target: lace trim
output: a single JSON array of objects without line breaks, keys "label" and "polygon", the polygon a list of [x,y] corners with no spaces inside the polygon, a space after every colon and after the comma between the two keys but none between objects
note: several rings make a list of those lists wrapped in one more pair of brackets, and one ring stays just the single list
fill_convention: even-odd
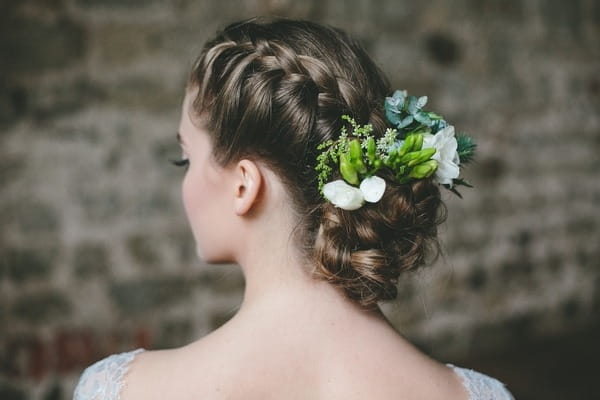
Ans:
[{"label": "lace trim", "polygon": [[494,378],[474,370],[460,367],[447,363],[446,365],[450,367],[461,379],[469,395],[469,400],[515,400],[512,394],[506,389],[505,384]]},{"label": "lace trim", "polygon": [[146,350],[143,348],[139,348],[135,350],[112,355],[100,360],[86,368],[82,374],[76,387],[74,393],[74,400],[120,400],[120,393],[124,383],[123,379],[129,368],[131,362],[134,358],[136,354]]}]

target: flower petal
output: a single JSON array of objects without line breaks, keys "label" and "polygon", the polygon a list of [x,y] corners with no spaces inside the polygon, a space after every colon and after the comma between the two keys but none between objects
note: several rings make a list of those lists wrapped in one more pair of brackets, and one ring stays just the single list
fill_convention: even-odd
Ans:
[{"label": "flower petal", "polygon": [[365,201],[373,203],[378,202],[382,197],[385,191],[386,183],[384,179],[380,177],[376,176],[364,178],[360,184],[360,190],[363,194]]},{"label": "flower petal", "polygon": [[423,142],[422,149],[434,147],[435,141],[435,134],[425,133],[423,135]]},{"label": "flower petal", "polygon": [[458,178],[459,174],[459,167],[455,164],[450,161],[446,160],[438,163],[438,167],[436,171],[436,178],[440,183],[451,184],[452,179]]},{"label": "flower petal", "polygon": [[437,151],[431,158],[438,162],[438,167],[435,173],[435,177],[438,182],[442,184],[448,184],[452,185],[452,180],[458,177],[459,173],[457,147],[454,128],[452,125],[448,125],[435,134],[425,134],[422,148],[434,147]]},{"label": "flower petal", "polygon": [[357,188],[348,184],[343,180],[337,180],[323,185],[323,193],[326,198],[337,207],[347,210],[354,210],[359,208],[363,205],[364,201],[363,193]]}]

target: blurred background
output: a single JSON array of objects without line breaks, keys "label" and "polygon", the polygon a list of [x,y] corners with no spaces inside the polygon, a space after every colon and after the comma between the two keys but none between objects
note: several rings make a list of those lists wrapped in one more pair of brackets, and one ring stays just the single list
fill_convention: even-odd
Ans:
[{"label": "blurred background", "polygon": [[180,182],[184,173],[167,162],[180,156],[175,138],[186,75],[203,42],[224,24],[255,15],[275,15],[310,19],[344,28],[360,39],[397,88],[406,88],[412,95],[429,95],[429,106],[479,143],[478,161],[463,172],[475,189],[462,188],[463,200],[444,190],[450,216],[440,232],[445,254],[435,264],[402,280],[398,301],[381,305],[400,332],[436,359],[485,372],[503,381],[519,400],[599,399],[600,390],[592,387],[600,371],[600,211],[600,114],[600,1],[590,0],[456,0],[452,1],[364,0],[251,0],[239,2],[219,0],[1,0],[0,5],[0,399],[70,399],[81,370],[106,355],[136,348],[158,349],[182,346],[212,331],[236,313],[243,295],[243,276],[235,265],[209,266],[198,262],[181,203]]}]

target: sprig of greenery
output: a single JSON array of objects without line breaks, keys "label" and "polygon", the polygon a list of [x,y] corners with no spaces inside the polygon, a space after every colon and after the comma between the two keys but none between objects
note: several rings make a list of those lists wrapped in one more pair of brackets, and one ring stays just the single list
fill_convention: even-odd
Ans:
[{"label": "sprig of greenery", "polygon": [[[366,177],[373,176],[381,167],[386,167],[393,171],[398,182],[406,183],[414,179],[420,179],[431,176],[438,169],[438,161],[431,158],[437,150],[433,147],[423,148],[424,135],[435,134],[449,125],[439,114],[423,109],[427,102],[427,97],[408,96],[407,91],[395,91],[392,97],[387,97],[384,105],[386,117],[392,127],[388,128],[383,136],[376,139],[372,134],[374,129],[371,124],[359,125],[354,119],[347,115],[341,117],[348,125],[342,126],[338,140],[328,140],[318,146],[318,150],[323,150],[317,157],[317,164],[319,192],[323,195],[323,186],[329,181],[334,165],[338,166],[342,177],[348,184],[357,185]],[[456,135],[457,151],[461,165],[472,161],[477,146],[471,137],[464,135]],[[460,185],[472,187],[468,182],[460,178],[454,178],[451,185],[446,184],[442,185],[460,197],[462,197],[455,187]]]},{"label": "sprig of greenery", "polygon": [[475,151],[477,146],[471,137],[464,135],[456,135],[457,145],[457,150],[461,164],[466,164],[472,161],[474,156]]},{"label": "sprig of greenery", "polygon": [[317,156],[317,165],[315,168],[318,173],[318,189],[322,194],[322,189],[325,183],[327,182],[332,171],[332,167],[329,165],[329,161],[337,165],[337,151],[338,143],[330,139],[322,143],[317,146],[317,149],[320,150],[326,149]]},{"label": "sprig of greenery", "polygon": [[349,123],[352,130],[350,134],[346,127],[342,127],[338,141],[328,140],[318,146],[318,150],[324,150],[317,157],[318,164],[315,168],[318,172],[318,178],[319,190],[322,195],[322,188],[328,180],[333,170],[331,164],[339,165],[340,172],[345,181],[356,186],[365,177],[372,176],[385,165],[392,170],[400,182],[405,182],[430,176],[437,169],[437,162],[430,157],[436,152],[434,148],[422,149],[423,139],[423,133],[412,133],[401,142],[397,142],[397,130],[388,128],[384,136],[376,140],[372,134],[373,128],[372,124],[360,125],[352,118],[344,114],[341,118]]},{"label": "sprig of greenery", "polygon": [[384,156],[387,152],[394,144],[397,140],[398,132],[396,129],[388,128],[385,133],[383,137],[379,138],[377,141],[376,147],[377,151],[380,156]]}]

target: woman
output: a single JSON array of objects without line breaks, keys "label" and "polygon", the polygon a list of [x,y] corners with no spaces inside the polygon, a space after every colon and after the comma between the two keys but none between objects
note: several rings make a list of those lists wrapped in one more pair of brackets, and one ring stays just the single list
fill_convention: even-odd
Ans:
[{"label": "woman", "polygon": [[437,227],[445,216],[440,194],[440,184],[458,193],[454,186],[467,183],[458,178],[458,170],[471,156],[475,145],[466,138],[457,141],[452,127],[436,114],[422,110],[427,98],[416,98],[398,90],[392,95],[388,82],[359,44],[337,29],[305,21],[252,19],[229,25],[206,44],[191,73],[183,104],[178,136],[184,157],[175,163],[187,168],[182,187],[184,206],[197,246],[197,254],[208,263],[239,263],[246,281],[244,300],[237,314],[223,326],[197,341],[178,349],[151,351],[140,349],[107,357],[84,370],[75,392],[75,400],[109,399],[137,400],[164,399],[513,399],[500,381],[477,372],[435,361],[415,348],[394,329],[379,309],[376,302],[395,299],[399,273],[423,265],[428,248],[435,247]]}]

